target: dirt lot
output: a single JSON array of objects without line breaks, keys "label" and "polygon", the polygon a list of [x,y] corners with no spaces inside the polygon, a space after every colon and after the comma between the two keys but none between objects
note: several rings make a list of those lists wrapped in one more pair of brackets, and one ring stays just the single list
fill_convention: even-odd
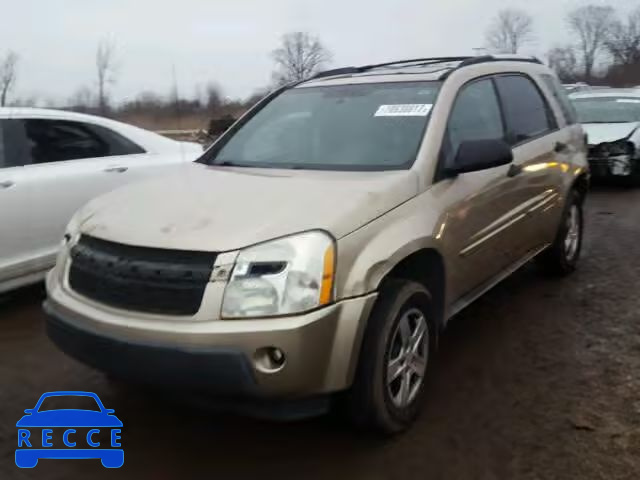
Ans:
[{"label": "dirt lot", "polygon": [[[387,442],[357,434],[330,418],[290,424],[275,424],[199,411],[141,391],[112,387],[102,376],[63,356],[49,343],[43,332],[40,289],[23,290],[0,306],[0,478],[157,478],[250,478],[313,479],[317,478],[380,479],[640,479],[640,191],[603,189],[593,191],[587,207],[588,231],[581,270],[569,279],[555,280],[542,277],[534,267],[527,267],[459,315],[448,330],[429,386],[430,394],[419,422],[408,434]],[[45,390],[93,390],[123,421],[124,468],[117,470],[104,470],[96,460],[70,461],[42,460],[33,471],[15,468],[16,422]]]}]

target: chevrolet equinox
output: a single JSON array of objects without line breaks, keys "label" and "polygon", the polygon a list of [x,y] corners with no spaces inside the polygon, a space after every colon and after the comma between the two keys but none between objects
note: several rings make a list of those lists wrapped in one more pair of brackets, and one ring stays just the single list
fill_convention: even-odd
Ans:
[{"label": "chevrolet equinox", "polygon": [[440,335],[451,317],[534,257],[548,271],[566,275],[574,270],[580,254],[583,228],[582,204],[590,184],[584,134],[560,84],[552,72],[533,57],[484,56],[419,59],[327,71],[269,94],[232,126],[201,158],[178,175],[130,185],[95,199],[77,213],[68,225],[56,266],[47,277],[47,334],[65,353],[116,378],[212,393],[235,404],[286,405],[294,412],[316,412],[337,398],[355,422],[389,434],[404,430],[414,421],[423,403],[425,382]]}]

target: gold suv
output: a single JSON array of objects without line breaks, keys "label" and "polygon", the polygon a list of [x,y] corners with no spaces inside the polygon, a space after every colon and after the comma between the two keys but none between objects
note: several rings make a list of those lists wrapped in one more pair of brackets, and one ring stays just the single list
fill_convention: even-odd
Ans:
[{"label": "gold suv", "polygon": [[536,257],[545,268],[563,275],[574,270],[580,254],[583,225],[582,207],[589,181],[584,134],[555,75],[533,57],[487,57],[418,59],[328,71],[271,93],[239,120],[194,164],[183,166],[175,175],[129,186],[93,200],[71,220],[55,269],[47,276],[48,335],[64,352],[114,377],[211,393],[237,408],[276,410],[295,416],[323,411],[332,399],[339,399],[357,422],[390,433],[404,430],[415,419],[423,402],[425,379],[440,335],[450,318],[515,270]]}]

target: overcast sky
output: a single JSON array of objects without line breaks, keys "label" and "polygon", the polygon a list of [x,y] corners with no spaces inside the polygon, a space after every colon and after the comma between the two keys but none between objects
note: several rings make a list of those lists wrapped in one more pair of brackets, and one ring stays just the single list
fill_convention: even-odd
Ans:
[{"label": "overcast sky", "polygon": [[[9,48],[20,54],[19,75],[14,96],[64,100],[81,86],[95,87],[95,49],[101,38],[110,37],[116,43],[119,68],[116,82],[111,89],[112,97],[119,103],[146,89],[167,94],[172,84],[172,67],[175,66],[181,96],[192,96],[197,86],[213,81],[220,85],[226,95],[233,97],[246,96],[269,83],[273,66],[270,53],[277,45],[282,34],[296,30],[307,31],[318,36],[333,54],[333,66],[364,64],[392,59],[422,56],[464,55],[473,53],[473,48],[483,46],[486,27],[499,8],[520,6],[535,17],[537,41],[526,50],[541,55],[552,45],[570,40],[564,21],[565,12],[585,1],[572,0],[265,0],[0,0],[0,56]],[[613,0],[606,3],[625,11],[640,1]]]}]

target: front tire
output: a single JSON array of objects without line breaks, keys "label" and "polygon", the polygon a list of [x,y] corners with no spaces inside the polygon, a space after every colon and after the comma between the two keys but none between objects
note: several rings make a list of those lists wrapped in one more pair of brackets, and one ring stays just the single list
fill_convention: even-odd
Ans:
[{"label": "front tire", "polygon": [[425,389],[426,374],[436,345],[436,324],[432,313],[430,293],[419,283],[401,280],[392,280],[385,283],[370,318],[364,338],[355,380],[348,397],[350,417],[357,424],[389,435],[405,431],[414,421],[420,412]]},{"label": "front tire", "polygon": [[625,183],[628,188],[640,188],[640,165],[636,165],[631,175],[627,178]]},{"label": "front tire", "polygon": [[539,258],[539,262],[544,269],[548,272],[556,275],[565,276],[575,271],[580,257],[582,247],[584,224],[583,218],[582,198],[577,191],[573,190],[569,194],[560,225],[554,242]]}]

